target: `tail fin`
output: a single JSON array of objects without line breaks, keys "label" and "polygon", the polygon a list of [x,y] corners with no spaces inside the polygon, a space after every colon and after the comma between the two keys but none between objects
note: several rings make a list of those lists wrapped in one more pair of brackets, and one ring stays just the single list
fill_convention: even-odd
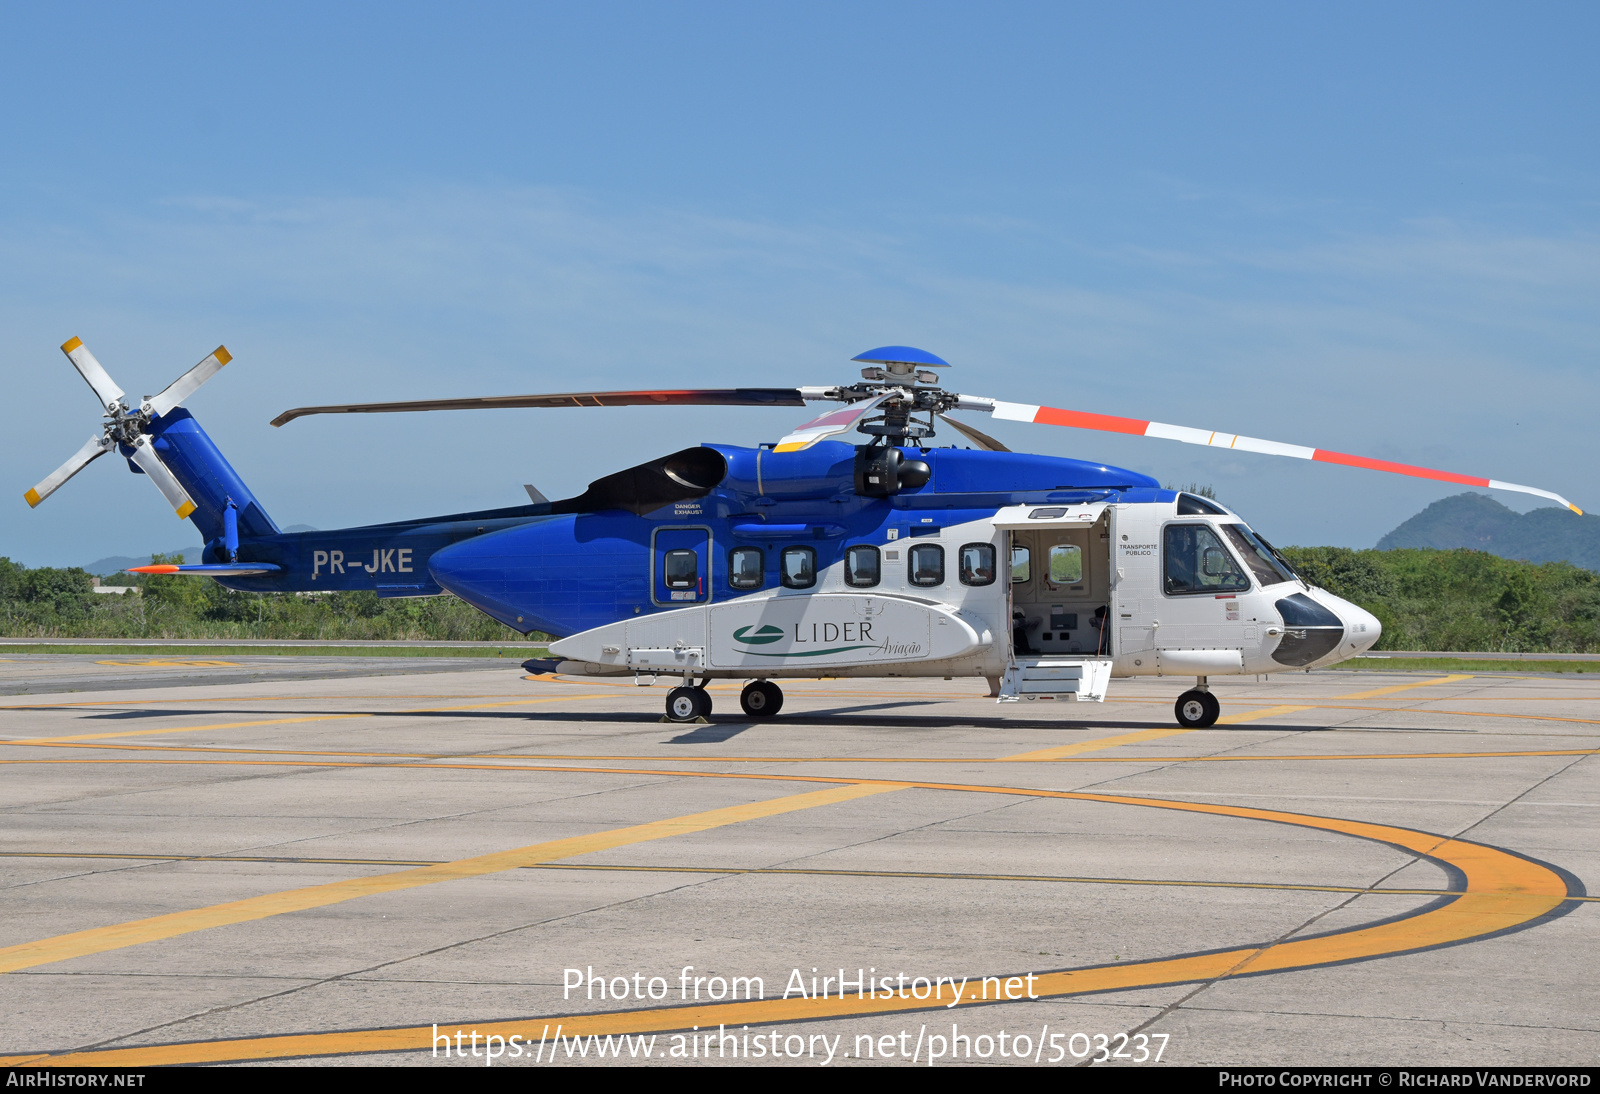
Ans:
[{"label": "tail fin", "polygon": [[156,453],[193,500],[196,508],[189,516],[206,541],[203,559],[209,563],[233,561],[239,539],[279,534],[278,527],[190,412],[180,406],[153,420],[150,427]]}]

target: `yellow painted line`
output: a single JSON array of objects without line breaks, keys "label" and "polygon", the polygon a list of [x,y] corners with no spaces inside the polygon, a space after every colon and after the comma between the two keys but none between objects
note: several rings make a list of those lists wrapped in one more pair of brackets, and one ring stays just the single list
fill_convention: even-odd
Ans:
[{"label": "yellow painted line", "polygon": [[0,740],[1,745],[41,745],[83,741],[104,740],[139,736],[160,735],[300,723],[329,720],[403,716],[514,706],[604,697],[597,695],[584,696],[564,695],[557,697],[551,697],[402,710],[389,712],[365,712],[345,714],[322,714],[265,720],[192,726],[96,733],[55,737],[8,740]]},{"label": "yellow painted line", "polygon": [[237,901],[76,932],[0,948],[0,972],[10,972],[175,937],[207,929],[335,904],[356,898],[489,874],[544,862],[801,810],[901,789],[901,784],[857,782],[846,785],[570,838],[425,867],[262,895]]},{"label": "yellow painted line", "polygon": [[[1234,948],[1226,951],[1032,974],[1035,995],[1044,999],[1306,968],[1426,949],[1478,938],[1529,923],[1560,908],[1569,899],[1566,882],[1551,868],[1499,849],[1416,830],[1348,820],[1243,807],[1088,793],[957,784],[901,783],[922,788],[1121,804],[1276,823],[1332,832],[1396,846],[1459,870],[1467,881],[1459,896],[1411,916],[1325,936]],[[842,999],[779,999],[466,1023],[484,1036],[538,1038],[542,1025],[561,1026],[564,1036],[613,1035],[854,1017],[928,1009],[928,1000],[860,998],[848,994]],[[77,1066],[134,1067],[430,1050],[432,1026],[414,1027],[297,1034],[19,1057],[0,1062]]]},{"label": "yellow painted line", "polygon": [[93,663],[97,665],[119,667],[240,667],[238,663],[218,660],[165,660],[131,661],[102,660]]},{"label": "yellow painted line", "polygon": [[[1285,883],[956,872],[825,869],[821,868],[583,864],[550,862],[527,867],[536,870],[713,875],[791,875],[824,877],[1146,886],[1182,888],[1211,888],[1354,894],[1378,896],[1459,896],[1466,890],[1427,888],[1377,888],[1365,886],[1305,885]],[[0,858],[55,860],[101,860],[105,861],[253,863],[299,865],[424,866],[439,864],[441,860],[410,860],[281,856],[149,854],[90,852],[0,852]],[[1600,896],[1568,897],[1580,902],[1600,902]]]},{"label": "yellow painted line", "polygon": [[1449,674],[1443,678],[1387,687],[1341,696],[1342,699],[1366,699],[1384,696],[1422,687],[1445,685],[1473,679],[1472,674]]},{"label": "yellow painted line", "polygon": [[1056,760],[1076,755],[1188,733],[1194,731],[1180,728],[1165,728],[1141,731],[1105,738],[1100,738],[1069,745],[1018,754],[999,758],[1003,762],[1023,762]]},{"label": "yellow painted line", "polygon": [[1244,712],[1220,717],[1216,724],[1223,725],[1239,724],[1276,716],[1304,711],[1313,708],[1309,706],[1299,705],[1283,705],[1264,708],[1251,712]]}]

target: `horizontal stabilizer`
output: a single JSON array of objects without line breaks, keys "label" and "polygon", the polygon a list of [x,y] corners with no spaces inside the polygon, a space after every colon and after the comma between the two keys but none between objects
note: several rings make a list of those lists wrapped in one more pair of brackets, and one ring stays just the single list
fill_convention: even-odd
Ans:
[{"label": "horizontal stabilizer", "polygon": [[203,564],[157,564],[130,568],[123,572],[158,575],[187,575],[207,577],[250,576],[281,573],[284,569],[278,564],[241,562],[237,563]]}]

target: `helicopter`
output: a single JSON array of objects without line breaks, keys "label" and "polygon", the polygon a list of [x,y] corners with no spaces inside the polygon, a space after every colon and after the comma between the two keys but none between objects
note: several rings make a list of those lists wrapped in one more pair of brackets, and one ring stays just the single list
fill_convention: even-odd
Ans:
[{"label": "helicopter", "polygon": [[[327,531],[282,532],[182,402],[232,360],[223,346],[136,408],[78,338],[61,347],[104,408],[103,429],[25,497],[35,507],[91,462],[114,450],[153,481],[180,518],[192,520],[205,541],[201,563],[136,566],[130,572],[211,577],[230,589],[255,592],[369,590],[384,598],[454,594],[515,631],[552,634],[548,658],[526,662],[528,672],[672,681],[664,718],[681,723],[709,718],[711,679],[744,679],[740,708],[754,720],[778,715],[784,678],[982,677],[997,701],[1103,701],[1111,679],[1148,676],[1194,679],[1173,706],[1181,727],[1210,727],[1221,714],[1208,677],[1310,670],[1357,656],[1377,643],[1382,629],[1373,614],[1306,581],[1274,546],[1231,509],[1200,494],[1164,488],[1147,474],[1087,461],[1014,452],[950,412],[988,413],[997,419],[1129,434],[1538,495],[1583,512],[1555,493],[1515,484],[1221,432],[954,393],[940,383],[948,362],[914,346],[882,346],[857,355],[861,379],[835,386],[588,392],[299,407],[273,418],[275,428],[306,415],[474,409],[699,405],[801,407],[814,402],[841,404],[758,448],[704,443],[601,477],[578,496],[552,502],[530,484],[529,504]],[[968,447],[931,445],[941,425],[956,431]]]}]

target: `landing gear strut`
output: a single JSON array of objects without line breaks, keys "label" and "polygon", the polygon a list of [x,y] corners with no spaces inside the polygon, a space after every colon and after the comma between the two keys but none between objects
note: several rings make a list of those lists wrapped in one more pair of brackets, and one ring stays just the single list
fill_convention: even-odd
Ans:
[{"label": "landing gear strut", "polygon": [[783,704],[783,693],[777,685],[769,681],[753,681],[745,686],[740,697],[741,706],[746,715],[754,719],[770,718],[778,714]]},{"label": "landing gear strut", "polygon": [[680,686],[672,689],[668,694],[666,700],[666,714],[668,719],[674,722],[690,722],[702,717],[709,717],[712,710],[712,699],[703,687],[695,686]]},{"label": "landing gear strut", "polygon": [[1205,677],[1197,677],[1197,687],[1181,694],[1175,705],[1175,713],[1177,722],[1185,728],[1205,728],[1214,725],[1220,715],[1220,703],[1210,691]]}]

